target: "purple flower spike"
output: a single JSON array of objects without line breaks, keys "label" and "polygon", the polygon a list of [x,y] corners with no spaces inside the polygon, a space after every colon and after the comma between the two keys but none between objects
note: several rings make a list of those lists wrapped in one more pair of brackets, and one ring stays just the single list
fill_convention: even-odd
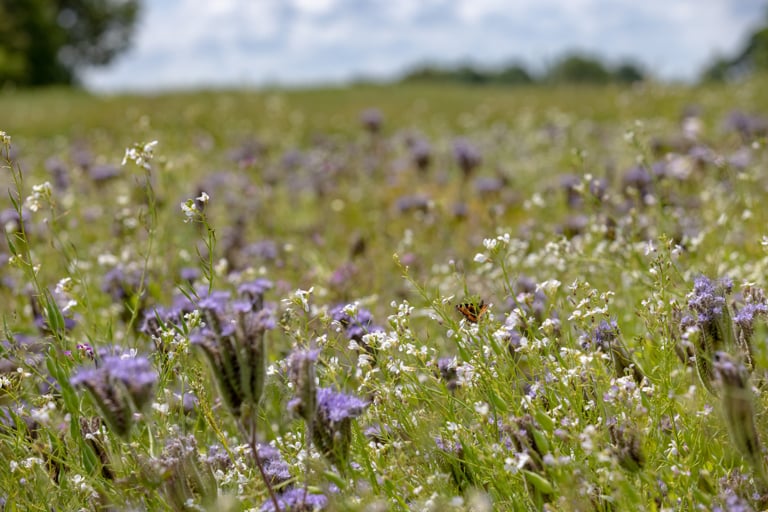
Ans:
[{"label": "purple flower spike", "polygon": [[454,141],[453,149],[455,158],[465,177],[469,177],[476,168],[480,166],[482,159],[481,155],[478,149],[466,139],[459,138]]},{"label": "purple flower spike", "polygon": [[[314,494],[310,493],[303,488],[293,488],[279,495],[277,499],[280,510],[284,512],[311,512],[324,510],[328,504],[328,498],[322,494]],[[276,512],[275,506],[270,498],[261,507],[261,512]]]},{"label": "purple flower spike", "polygon": [[688,296],[689,300],[688,304],[689,308],[695,311],[698,315],[699,322],[711,322],[718,318],[722,315],[725,304],[725,295],[724,291],[730,291],[731,283],[727,281],[721,285],[721,290],[712,280],[702,275],[695,278],[693,292]]},{"label": "purple flower spike", "polygon": [[355,418],[361,415],[368,403],[354,396],[334,391],[332,388],[319,388],[317,393],[318,407],[322,414],[332,422],[337,423],[341,422],[346,419],[350,419]]},{"label": "purple flower spike", "polygon": [[96,368],[83,368],[69,380],[74,387],[83,387],[90,393],[101,412],[104,419],[113,431],[120,436],[127,435],[134,421],[133,412],[142,410],[151,400],[157,380],[157,375],[147,359],[143,357],[129,358],[123,358],[113,355],[107,355],[102,358],[101,365]]}]

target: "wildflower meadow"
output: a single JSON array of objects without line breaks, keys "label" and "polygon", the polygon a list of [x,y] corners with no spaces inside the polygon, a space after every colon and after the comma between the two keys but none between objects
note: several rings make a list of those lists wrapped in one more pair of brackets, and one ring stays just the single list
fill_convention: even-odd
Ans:
[{"label": "wildflower meadow", "polygon": [[0,157],[4,240],[0,246],[0,510],[421,511],[754,511],[768,509],[768,297],[768,149],[768,98],[764,78],[738,84],[703,86],[661,85],[506,88],[412,85],[339,89],[188,92],[115,97],[56,90],[0,93]]}]

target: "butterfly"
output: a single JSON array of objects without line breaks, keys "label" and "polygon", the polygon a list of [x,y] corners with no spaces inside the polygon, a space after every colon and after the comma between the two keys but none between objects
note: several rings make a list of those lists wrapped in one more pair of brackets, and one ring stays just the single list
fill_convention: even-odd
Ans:
[{"label": "butterfly", "polygon": [[478,323],[479,319],[485,314],[489,306],[481,300],[479,303],[473,303],[467,302],[456,305],[456,309],[471,323]]}]

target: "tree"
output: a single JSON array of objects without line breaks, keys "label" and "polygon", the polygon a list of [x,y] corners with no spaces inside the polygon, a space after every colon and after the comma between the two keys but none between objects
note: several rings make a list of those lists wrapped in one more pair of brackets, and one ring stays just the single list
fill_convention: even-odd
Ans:
[{"label": "tree", "polygon": [[602,63],[601,61],[593,57],[577,54],[571,54],[562,58],[550,68],[547,74],[547,80],[554,83],[608,83],[611,79],[611,74]]},{"label": "tree", "polygon": [[78,80],[78,73],[86,67],[106,65],[129,47],[139,12],[139,0],[3,0],[0,4],[0,85],[9,83],[21,86],[34,86],[54,84],[75,84]]},{"label": "tree", "polygon": [[719,56],[708,66],[703,70],[701,78],[705,81],[722,81],[741,78],[759,72],[768,72],[768,10],[764,23],[750,34],[741,50],[731,58]]},{"label": "tree", "polygon": [[631,62],[623,62],[616,67],[612,72],[612,77],[615,82],[626,84],[630,84],[643,81],[645,78],[645,74],[642,69],[642,67]]}]

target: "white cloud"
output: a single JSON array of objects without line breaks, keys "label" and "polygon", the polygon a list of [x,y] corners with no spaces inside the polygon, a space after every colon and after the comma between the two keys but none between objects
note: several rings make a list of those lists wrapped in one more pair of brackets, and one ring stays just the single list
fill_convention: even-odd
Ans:
[{"label": "white cloud", "polygon": [[733,52],[741,43],[745,31],[763,14],[765,0],[642,0],[336,0],[171,0],[145,3],[146,13],[133,50],[110,68],[89,72],[85,82],[97,89],[151,88],[159,86],[193,86],[201,83],[238,85],[276,80],[289,83],[342,79],[366,73],[391,74],[426,59],[445,61],[470,58],[477,62],[496,63],[514,58],[522,60],[535,69],[569,49],[587,50],[610,59],[634,57],[664,77],[692,77],[713,54]]}]

